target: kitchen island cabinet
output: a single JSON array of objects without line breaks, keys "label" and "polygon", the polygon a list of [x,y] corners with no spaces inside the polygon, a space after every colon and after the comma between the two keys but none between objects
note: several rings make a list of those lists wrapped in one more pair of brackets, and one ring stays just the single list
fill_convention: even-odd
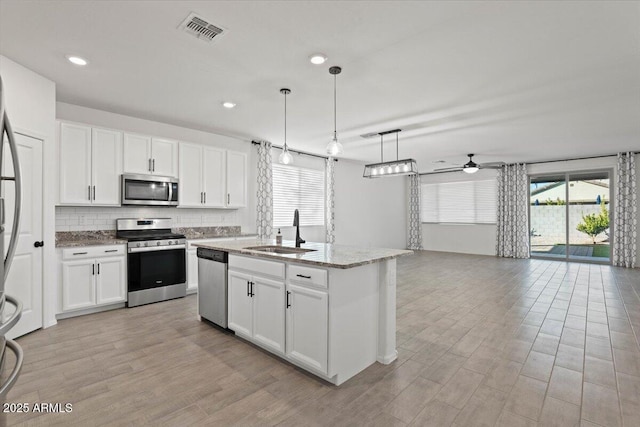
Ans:
[{"label": "kitchen island cabinet", "polygon": [[[305,253],[287,253],[263,252],[260,247],[269,246],[277,247],[273,240],[246,240],[201,243],[196,246],[229,252],[229,315],[229,328],[239,336],[338,386],[377,361],[384,364],[390,363],[397,358],[395,338],[395,271],[396,257],[412,253],[404,250],[353,247],[316,243],[302,244]],[[292,247],[294,242],[284,242],[284,248]]]}]

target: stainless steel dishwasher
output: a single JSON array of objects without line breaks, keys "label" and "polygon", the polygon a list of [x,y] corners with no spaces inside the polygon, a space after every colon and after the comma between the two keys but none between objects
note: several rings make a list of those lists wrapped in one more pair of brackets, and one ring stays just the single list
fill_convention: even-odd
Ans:
[{"label": "stainless steel dishwasher", "polygon": [[197,248],[198,266],[198,313],[200,317],[206,319],[223,328],[227,328],[227,306],[228,284],[227,277],[228,253],[221,251],[204,248]]}]

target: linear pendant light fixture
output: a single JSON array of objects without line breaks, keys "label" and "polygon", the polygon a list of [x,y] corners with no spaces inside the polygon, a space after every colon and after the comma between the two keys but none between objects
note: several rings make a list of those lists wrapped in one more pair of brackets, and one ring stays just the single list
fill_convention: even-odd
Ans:
[{"label": "linear pendant light fixture", "polygon": [[337,111],[336,102],[336,76],[342,72],[341,67],[335,66],[330,67],[329,71],[334,77],[334,128],[333,137],[332,141],[328,144],[326,148],[327,153],[331,157],[338,155],[343,154],[344,150],[342,144],[338,142],[337,135],[337,124],[336,115],[337,117],[336,109]]},{"label": "linear pendant light fixture", "polygon": [[284,104],[284,145],[281,153],[279,157],[279,162],[286,165],[293,163],[293,157],[288,149],[287,142],[287,100],[286,102],[287,95],[291,93],[291,89],[283,88],[279,90],[284,96],[285,101]]},{"label": "linear pendant light fixture", "polygon": [[[393,130],[385,131],[379,133],[381,141],[381,162],[372,164],[365,165],[363,177],[368,178],[374,178],[395,176],[418,174],[417,162],[413,159],[407,159],[399,160],[398,151],[398,134],[402,129],[395,129]],[[396,160],[384,162],[383,145],[383,141],[384,135],[390,134],[395,133],[396,137]]]}]

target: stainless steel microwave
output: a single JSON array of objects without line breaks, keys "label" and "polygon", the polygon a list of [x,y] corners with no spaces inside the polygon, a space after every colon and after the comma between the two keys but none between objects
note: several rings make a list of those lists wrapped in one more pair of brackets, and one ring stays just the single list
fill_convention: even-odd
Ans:
[{"label": "stainless steel microwave", "polygon": [[121,205],[128,205],[167,206],[178,206],[178,178],[136,174],[123,174],[121,180]]}]

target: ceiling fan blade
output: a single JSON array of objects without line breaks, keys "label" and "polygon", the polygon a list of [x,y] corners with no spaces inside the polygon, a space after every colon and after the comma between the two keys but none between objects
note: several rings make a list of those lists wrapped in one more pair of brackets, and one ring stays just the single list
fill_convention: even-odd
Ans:
[{"label": "ceiling fan blade", "polygon": [[435,171],[456,171],[464,169],[460,166],[456,166],[458,167],[440,168],[432,170]]},{"label": "ceiling fan blade", "polygon": [[479,166],[483,168],[500,167],[506,164],[507,163],[503,162],[499,161],[500,162],[490,162],[479,164]]}]

